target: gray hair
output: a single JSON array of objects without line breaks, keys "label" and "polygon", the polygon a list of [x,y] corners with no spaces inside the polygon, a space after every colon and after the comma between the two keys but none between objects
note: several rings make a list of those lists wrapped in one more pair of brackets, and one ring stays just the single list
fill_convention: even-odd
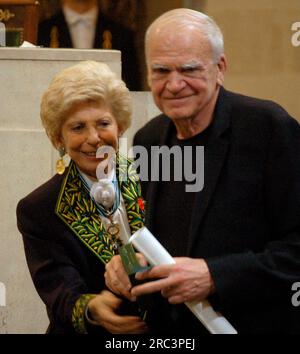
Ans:
[{"label": "gray hair", "polygon": [[123,81],[119,79],[115,75],[106,64],[93,61],[85,61],[65,69],[55,76],[48,88],[44,93],[41,101],[40,114],[43,125],[54,147],[57,147],[57,142],[60,136],[63,123],[67,120],[68,114],[74,105],[85,102],[97,102],[105,104],[109,107],[117,122],[119,129],[123,132],[131,125],[132,103],[130,93]]},{"label": "gray hair", "polygon": [[171,10],[163,14],[155,20],[149,27],[146,33],[145,40],[146,60],[148,57],[148,50],[149,40],[151,36],[155,31],[163,29],[172,25],[175,31],[179,29],[173,26],[178,25],[184,27],[190,26],[191,24],[195,26],[196,29],[200,30],[202,34],[204,34],[209,41],[212,47],[213,53],[213,61],[217,64],[224,51],[224,44],[223,35],[219,27],[212,18],[198,11],[193,10],[185,8],[180,8]]}]

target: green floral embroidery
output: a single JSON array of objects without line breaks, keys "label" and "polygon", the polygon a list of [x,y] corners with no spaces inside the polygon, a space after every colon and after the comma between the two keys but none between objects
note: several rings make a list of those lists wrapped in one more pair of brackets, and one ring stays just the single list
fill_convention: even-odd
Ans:
[{"label": "green floral embroidery", "polygon": [[124,200],[127,212],[128,219],[132,234],[142,227],[143,227],[144,223],[145,214],[144,201],[141,194],[141,187],[138,175],[133,167],[132,162],[119,154],[118,167],[120,186],[121,192]]},{"label": "green floral embroidery", "polygon": [[[113,242],[118,240],[112,240],[106,231],[96,208],[95,204],[83,187],[75,164],[71,162],[60,192],[55,212],[68,226],[85,245],[105,264],[115,255],[115,251],[113,247]],[[138,176],[132,166],[132,162],[121,155],[117,155],[117,176],[120,177],[120,189],[124,200],[130,227],[132,234],[144,225],[144,202],[141,195],[141,189]]]},{"label": "green floral embroidery", "polygon": [[111,240],[104,227],[100,217],[97,212],[95,204],[83,187],[74,163],[72,161],[71,163],[61,191],[56,208],[56,213],[71,229],[86,246],[105,264],[110,260],[115,253]]},{"label": "green floral embroidery", "polygon": [[85,325],[85,313],[86,307],[91,299],[95,297],[95,295],[91,294],[85,294],[81,296],[80,296],[78,300],[76,302],[73,309],[72,316],[72,323],[75,330],[80,334],[86,334],[88,333]]},{"label": "green floral embroidery", "polygon": [[[95,204],[88,193],[83,187],[75,164],[71,162],[62,186],[56,207],[55,212],[80,240],[87,247],[93,252],[102,263],[106,264],[112,258],[115,253],[113,246],[113,241],[107,233],[99,215]],[[144,217],[145,213],[144,206],[144,202],[141,195],[141,188],[138,176],[132,165],[132,161],[118,154],[117,157],[117,175],[119,180],[120,188],[124,201],[132,234],[144,225]],[[85,311],[87,304],[95,295],[89,294],[84,294],[76,301],[72,314],[72,322],[75,329],[78,333],[87,333],[85,325]]]}]

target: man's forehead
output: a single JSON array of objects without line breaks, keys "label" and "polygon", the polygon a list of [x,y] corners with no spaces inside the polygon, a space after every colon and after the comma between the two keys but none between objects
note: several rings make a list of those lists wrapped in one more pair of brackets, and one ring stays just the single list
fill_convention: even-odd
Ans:
[{"label": "man's forehead", "polygon": [[163,59],[169,60],[173,60],[177,62],[178,60],[182,61],[182,64],[191,61],[200,61],[212,54],[212,49],[211,44],[207,38],[202,36],[198,32],[191,36],[186,36],[181,33],[174,37],[174,33],[170,36],[166,35],[161,37],[152,37],[149,42],[147,48],[147,60],[151,62],[160,63]]}]

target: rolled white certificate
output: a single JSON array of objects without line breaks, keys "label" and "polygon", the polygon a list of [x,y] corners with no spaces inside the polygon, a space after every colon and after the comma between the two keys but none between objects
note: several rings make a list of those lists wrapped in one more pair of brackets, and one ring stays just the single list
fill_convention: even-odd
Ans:
[{"label": "rolled white certificate", "polygon": [[[150,264],[154,266],[165,264],[174,264],[175,262],[173,258],[146,227],[142,227],[130,237],[129,242],[133,244],[138,251],[142,253]],[[208,330],[211,334],[237,334],[237,332],[233,326],[220,314],[215,312],[211,305],[206,299],[200,302],[192,301],[194,302],[185,302],[186,305]]]}]

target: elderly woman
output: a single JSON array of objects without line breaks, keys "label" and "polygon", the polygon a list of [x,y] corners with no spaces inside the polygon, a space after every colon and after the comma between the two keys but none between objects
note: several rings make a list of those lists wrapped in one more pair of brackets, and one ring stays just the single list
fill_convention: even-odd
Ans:
[{"label": "elderly woman", "polygon": [[[141,197],[139,183],[129,161],[117,153],[115,173],[110,183],[114,197],[112,201],[101,204],[101,197],[95,199],[90,191],[97,183],[97,168],[101,160],[95,155],[100,146],[109,146],[118,150],[118,139],[130,124],[131,110],[131,101],[129,92],[124,83],[116,77],[105,64],[87,61],[66,69],[56,76],[42,97],[41,108],[41,120],[53,145],[60,153],[56,175],[19,202],[17,210],[18,228],[22,234],[28,266],[35,286],[46,307],[50,322],[48,333],[108,333],[143,333],[148,328],[139,315],[126,310],[121,299],[106,288],[104,276],[105,266],[117,251],[122,239],[126,239],[135,231],[143,225],[143,201]],[[64,168],[63,154],[68,154],[71,160],[69,166]],[[128,178],[117,179],[127,171]]]}]

